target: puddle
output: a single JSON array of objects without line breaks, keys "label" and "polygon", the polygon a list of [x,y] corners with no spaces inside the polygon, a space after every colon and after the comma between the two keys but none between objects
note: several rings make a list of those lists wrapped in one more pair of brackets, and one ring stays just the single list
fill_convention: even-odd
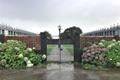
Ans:
[{"label": "puddle", "polygon": [[103,71],[95,71],[85,70],[81,69],[79,65],[75,65],[71,63],[60,63],[62,64],[54,63],[51,63],[47,64],[47,65],[45,69],[33,68],[28,69],[24,70],[0,70],[0,80],[120,80],[120,71],[115,70]]}]

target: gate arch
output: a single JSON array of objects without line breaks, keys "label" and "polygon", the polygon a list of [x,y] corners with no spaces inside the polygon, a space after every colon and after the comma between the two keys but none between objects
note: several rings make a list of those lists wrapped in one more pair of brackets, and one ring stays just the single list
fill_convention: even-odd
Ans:
[{"label": "gate arch", "polygon": [[[71,39],[62,40],[61,42],[62,44],[67,43],[73,44],[74,48],[74,61],[77,62],[81,62],[82,59],[81,58],[80,45],[80,34],[76,33],[77,34],[73,35],[73,40]],[[47,56],[47,44],[49,43],[53,43],[58,44],[58,40],[56,39],[49,40],[47,39],[47,35],[43,32],[40,33],[40,37],[41,43],[40,41],[41,45],[41,52],[42,54],[46,54]],[[46,60],[47,60],[47,59],[46,58]]]}]

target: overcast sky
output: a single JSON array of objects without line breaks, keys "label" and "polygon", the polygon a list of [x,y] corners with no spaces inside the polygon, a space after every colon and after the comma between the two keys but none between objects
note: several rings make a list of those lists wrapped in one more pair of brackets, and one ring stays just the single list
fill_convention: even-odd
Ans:
[{"label": "overcast sky", "polygon": [[120,23],[120,0],[0,0],[0,24],[7,24],[13,26],[13,27],[23,29],[37,33],[39,33],[42,31],[46,30],[53,34],[54,35],[58,34],[58,27],[56,27],[60,24],[62,26],[62,30],[63,32],[65,28],[72,26],[76,26],[80,27],[83,31],[83,32],[87,32],[98,29],[108,27],[111,25]]}]

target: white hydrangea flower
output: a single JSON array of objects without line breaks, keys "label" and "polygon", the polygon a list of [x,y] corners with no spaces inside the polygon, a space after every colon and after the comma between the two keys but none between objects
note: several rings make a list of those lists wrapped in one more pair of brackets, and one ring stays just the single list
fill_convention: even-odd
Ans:
[{"label": "white hydrangea flower", "polygon": [[109,49],[113,46],[110,45],[108,45],[107,48]]},{"label": "white hydrangea flower", "polygon": [[105,40],[101,40],[101,42],[105,42]]},{"label": "white hydrangea flower", "polygon": [[116,42],[116,40],[114,39],[111,41]]},{"label": "white hydrangea flower", "polygon": [[120,67],[120,62],[117,62],[116,65],[118,67]]},{"label": "white hydrangea flower", "polygon": [[10,42],[10,40],[7,40],[7,42]]},{"label": "white hydrangea flower", "polygon": [[31,63],[29,64],[27,64],[27,66],[28,68],[33,67],[33,64]]},{"label": "white hydrangea flower", "polygon": [[27,62],[27,67],[33,67],[33,63],[29,60]]},{"label": "white hydrangea flower", "polygon": [[24,57],[24,61],[27,62],[28,60],[28,58],[26,57]]},{"label": "white hydrangea flower", "polygon": [[15,40],[9,40],[13,42],[13,41],[17,41]]},{"label": "white hydrangea flower", "polygon": [[46,55],[45,54],[41,56],[43,57],[41,58],[46,59]]},{"label": "white hydrangea flower", "polygon": [[3,58],[0,62],[3,64],[6,64],[6,60],[4,59]]},{"label": "white hydrangea flower", "polygon": [[31,52],[32,52],[32,49],[31,48],[27,48],[28,51]]},{"label": "white hydrangea flower", "polygon": [[113,47],[114,45],[115,47],[115,43],[113,43],[107,46],[109,47],[106,48],[110,48],[109,49]]},{"label": "white hydrangea flower", "polygon": [[13,48],[18,51],[21,50],[17,47]]},{"label": "white hydrangea flower", "polygon": [[31,61],[29,60],[28,59],[27,64],[31,64]]},{"label": "white hydrangea flower", "polygon": [[111,46],[115,46],[115,43],[112,43]]},{"label": "white hydrangea flower", "polygon": [[108,60],[113,60],[111,58]]},{"label": "white hydrangea flower", "polygon": [[117,42],[120,43],[120,41]]},{"label": "white hydrangea flower", "polygon": [[0,41],[0,46],[2,44]]},{"label": "white hydrangea flower", "polygon": [[104,44],[103,43],[99,43],[100,48],[101,47],[104,47]]},{"label": "white hydrangea flower", "polygon": [[19,58],[23,58],[23,54],[22,53],[18,55]]},{"label": "white hydrangea flower", "polygon": [[33,51],[35,48],[36,47],[33,47]]}]

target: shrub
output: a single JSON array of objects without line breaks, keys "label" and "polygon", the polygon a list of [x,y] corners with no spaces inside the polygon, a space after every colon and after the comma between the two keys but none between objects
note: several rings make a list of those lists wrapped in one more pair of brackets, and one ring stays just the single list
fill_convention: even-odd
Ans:
[{"label": "shrub", "polygon": [[2,44],[1,42],[0,45],[0,67],[3,68],[12,68],[10,69],[18,68],[22,68],[31,67],[39,64],[43,61],[42,56],[43,55],[37,54],[36,54],[34,50],[31,48],[26,48],[26,47],[25,43],[20,42],[22,41],[12,40],[8,40],[7,42]]},{"label": "shrub", "polygon": [[93,46],[87,47],[86,47],[83,49],[84,51],[82,55],[82,62],[85,63],[93,64],[97,66],[101,65],[105,65],[106,59],[106,55],[105,54],[107,50],[107,49],[95,44],[91,45]]},{"label": "shrub", "polygon": [[99,66],[112,67],[112,68],[115,67],[120,67],[120,41],[117,41],[113,39],[114,40],[108,41],[102,40],[97,44],[93,44],[93,45],[89,47],[85,47],[84,50],[82,57],[82,61],[84,65],[82,65],[86,68],[90,68],[92,67],[93,69],[93,65]]},{"label": "shrub", "polygon": [[92,42],[86,42],[85,45],[85,47],[88,47],[92,45]]},{"label": "shrub", "polygon": [[107,66],[110,67],[120,67],[120,41],[117,41],[113,39],[112,41],[106,41],[102,42],[108,50],[106,54],[107,58]]}]

